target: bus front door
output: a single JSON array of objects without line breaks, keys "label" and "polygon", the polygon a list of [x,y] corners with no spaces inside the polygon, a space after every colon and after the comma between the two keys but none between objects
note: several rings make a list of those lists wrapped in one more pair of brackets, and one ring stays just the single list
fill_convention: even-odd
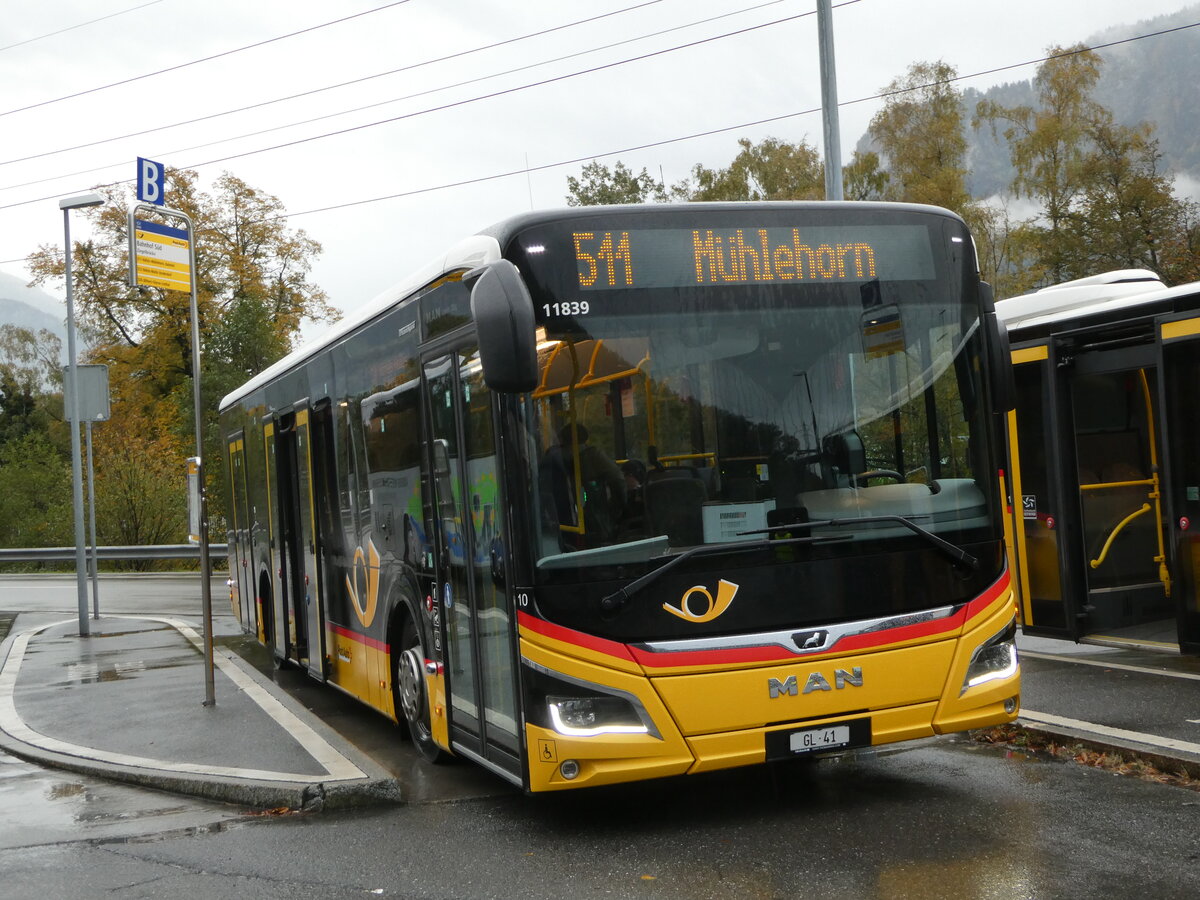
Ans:
[{"label": "bus front door", "polygon": [[513,613],[503,573],[503,522],[491,395],[484,384],[474,345],[460,347],[423,360],[425,401],[429,431],[430,510],[433,526],[437,573],[436,598],[441,605],[446,639],[446,667],[450,704],[450,733],[454,751],[476,759],[520,781],[520,748],[517,725]]},{"label": "bus front door", "polygon": [[1081,636],[1174,644],[1176,633],[1170,598],[1171,581],[1165,555],[1157,398],[1157,370],[1150,345],[1119,350],[1084,353],[1076,358],[1070,382],[1082,541],[1082,564],[1086,601],[1080,613]]}]

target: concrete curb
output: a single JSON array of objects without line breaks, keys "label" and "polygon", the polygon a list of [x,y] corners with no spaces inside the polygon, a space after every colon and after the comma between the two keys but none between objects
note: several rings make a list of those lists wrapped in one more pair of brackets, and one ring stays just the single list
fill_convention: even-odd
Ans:
[{"label": "concrete curb", "polygon": [[1085,749],[1100,753],[1117,753],[1129,758],[1145,762],[1164,772],[1182,774],[1200,781],[1200,761],[1163,753],[1152,745],[1123,741],[1112,738],[1101,738],[1082,730],[1049,725],[1019,717],[1014,724],[1029,733],[1048,740],[1079,745]]},{"label": "concrete curb", "polygon": [[[150,788],[259,809],[284,807],[312,811],[405,802],[399,782],[291,698],[236,654],[218,649],[220,655],[327,742],[362,771],[367,777],[350,780],[268,781],[211,774],[196,774],[128,765],[61,752],[19,738],[0,728],[0,748],[13,755],[38,764],[92,776],[97,776]],[[4,669],[20,631],[16,632],[0,643],[0,672]]]}]

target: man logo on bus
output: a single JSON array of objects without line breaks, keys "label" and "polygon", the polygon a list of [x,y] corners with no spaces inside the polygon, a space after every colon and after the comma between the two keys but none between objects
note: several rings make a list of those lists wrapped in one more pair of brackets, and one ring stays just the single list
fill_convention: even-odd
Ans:
[{"label": "man logo on bus", "polygon": [[863,675],[861,666],[855,666],[849,671],[839,668],[834,670],[834,684],[830,685],[829,680],[819,672],[812,672],[807,675],[803,689],[800,689],[797,675],[789,675],[782,681],[775,677],[768,678],[768,687],[770,698],[774,699],[785,695],[796,696],[802,694],[806,695],[815,691],[843,690],[848,686],[863,687]]},{"label": "man logo on bus", "polygon": [[[663,608],[674,615],[692,623],[704,623],[714,620],[728,609],[739,589],[738,585],[722,579],[719,583],[716,598],[702,585],[693,586],[683,594],[678,608],[664,602]],[[692,609],[689,602],[692,596],[699,594],[707,601],[707,605],[698,612]]]}]

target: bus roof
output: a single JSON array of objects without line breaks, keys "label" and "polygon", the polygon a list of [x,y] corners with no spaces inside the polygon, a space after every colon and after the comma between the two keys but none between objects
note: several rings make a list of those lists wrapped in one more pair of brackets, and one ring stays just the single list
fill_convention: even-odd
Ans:
[{"label": "bus roof", "polygon": [[[1028,294],[997,301],[995,305],[997,315],[1011,331],[1066,320],[1080,319],[1106,311],[1140,306],[1162,298],[1169,290],[1154,272],[1142,269],[1124,269],[1053,285]],[[1194,293],[1198,285],[1186,286]],[[1177,293],[1189,293],[1175,289]]]},{"label": "bus roof", "polygon": [[365,323],[387,311],[404,298],[449,272],[481,266],[500,258],[500,247],[495,237],[488,235],[476,235],[461,241],[444,254],[432,260],[405,279],[391,286],[316,338],[306,343],[270,366],[224,397],[219,404],[222,410],[335,343]]}]

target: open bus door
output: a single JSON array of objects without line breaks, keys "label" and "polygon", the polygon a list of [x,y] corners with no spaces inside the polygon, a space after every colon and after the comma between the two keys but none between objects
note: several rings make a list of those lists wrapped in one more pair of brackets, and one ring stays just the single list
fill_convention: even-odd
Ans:
[{"label": "open bus door", "polygon": [[1187,653],[1200,653],[1200,458],[1200,418],[1197,414],[1196,389],[1200,382],[1200,317],[1156,321],[1161,355],[1160,395],[1164,421],[1166,472],[1164,489],[1167,505],[1167,526],[1176,579],[1173,588],[1180,650]]},{"label": "open bus door", "polygon": [[1016,533],[1023,620],[1027,630],[1074,639],[1112,639],[1171,644],[1176,638],[1172,577],[1168,559],[1164,489],[1167,479],[1160,427],[1159,368],[1155,344],[1142,342],[1118,346],[1091,346],[1074,337],[1044,341],[1012,351],[1018,404],[1010,423],[1014,485],[1020,496]]},{"label": "open bus door", "polygon": [[1084,349],[1074,355],[1071,365],[1062,369],[1069,394],[1082,545],[1081,573],[1086,597],[1079,619],[1083,636],[1117,638],[1146,643],[1175,643],[1176,630],[1171,597],[1172,585],[1166,558],[1159,418],[1157,353],[1153,343],[1113,348]]},{"label": "open bus door", "polygon": [[1055,366],[1047,343],[1012,350],[1017,407],[1010,415],[1010,462],[1014,496],[1014,531],[1020,588],[1022,621],[1025,629],[1078,639],[1074,615],[1068,623],[1063,581],[1069,570],[1066,558],[1071,543],[1066,538],[1074,528],[1067,514],[1064,493],[1067,481],[1060,465],[1055,465],[1057,440],[1052,424],[1058,420]]},{"label": "open bus door", "polygon": [[499,770],[520,784],[521,766],[513,640],[513,613],[504,571],[503,515],[498,491],[500,482],[490,392],[484,384],[475,345],[459,344],[423,358],[425,407],[427,411],[429,492],[427,499],[436,563],[435,601],[441,605],[446,639],[446,673],[449,697],[449,730],[454,751]]}]

